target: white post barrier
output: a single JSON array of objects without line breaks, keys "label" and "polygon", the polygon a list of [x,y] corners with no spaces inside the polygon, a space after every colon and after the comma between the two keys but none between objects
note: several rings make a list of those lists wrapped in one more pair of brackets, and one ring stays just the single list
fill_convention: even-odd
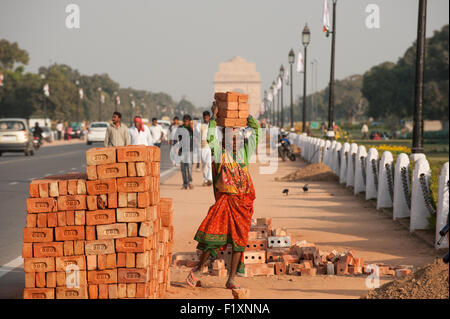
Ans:
[{"label": "white post barrier", "polygon": [[382,155],[379,165],[378,181],[377,200],[377,209],[384,208],[388,208],[392,207],[393,195],[394,182],[393,161],[393,157],[390,151],[385,151]]},{"label": "white post barrier", "polygon": [[437,242],[440,238],[439,231],[447,224],[447,220],[449,213],[449,162],[446,162],[443,166],[439,178],[439,185],[438,200],[436,218],[436,239],[435,248],[448,248],[449,244],[446,237],[442,241],[440,245],[437,245]]},{"label": "white post barrier", "polygon": [[320,159],[320,140],[317,138],[315,138],[314,143],[313,154],[312,163],[319,163]]},{"label": "white post barrier", "polygon": [[[323,160],[323,164],[327,165],[327,166],[331,167],[332,146],[332,143],[328,140],[326,141],[325,142]],[[334,140],[333,142],[335,142]]]},{"label": "white post barrier", "polygon": [[342,149],[342,144],[339,142],[338,141],[335,145],[333,153],[332,164],[332,169],[334,173],[338,176],[339,176],[340,171],[340,167],[339,163],[340,153]]},{"label": "white post barrier", "polygon": [[350,149],[350,144],[346,142],[345,142],[341,150],[340,170],[339,174],[340,180],[339,178],[340,184],[344,184],[346,183],[347,163],[347,159],[348,153]]},{"label": "white post barrier", "polygon": [[431,174],[431,172],[428,161],[424,158],[419,158],[415,163],[415,165],[412,180],[411,210],[410,229],[410,233],[417,229],[427,229],[429,223],[428,218],[430,214],[425,202],[420,181],[420,177],[423,173],[424,175],[427,186],[429,185],[429,181]]},{"label": "white post barrier", "polygon": [[348,153],[347,160],[346,181],[346,186],[349,187],[353,187],[354,185],[355,166],[354,163],[356,159],[356,154],[358,150],[358,146],[355,142],[350,145],[350,149]]},{"label": "white post barrier", "polygon": [[[378,174],[378,152],[375,148],[371,148],[368,150],[368,154],[366,158],[366,200],[372,199],[377,197]],[[372,171],[375,170],[375,174],[374,171]]]},{"label": "white post barrier", "polygon": [[318,162],[316,163],[322,163],[323,161],[323,159],[325,151],[325,146],[326,144],[324,140],[320,139],[319,142]]},{"label": "white post barrier", "polygon": [[411,204],[409,168],[410,161],[408,155],[402,153],[397,156],[395,167],[394,184],[393,216],[393,219],[404,218],[410,216],[410,206]]},{"label": "white post barrier", "polygon": [[356,195],[360,193],[365,191],[365,165],[367,154],[367,152],[365,146],[360,145],[356,154],[355,163],[354,195]]},{"label": "white post barrier", "polygon": [[311,162],[312,148],[312,137],[308,137],[306,141],[306,150],[307,150],[306,154],[306,158],[307,162]]}]

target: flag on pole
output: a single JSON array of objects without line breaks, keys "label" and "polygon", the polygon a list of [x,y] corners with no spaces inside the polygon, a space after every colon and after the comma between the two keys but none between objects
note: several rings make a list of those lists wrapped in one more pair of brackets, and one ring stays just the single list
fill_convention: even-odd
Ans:
[{"label": "flag on pole", "polygon": [[116,104],[119,105],[120,105],[120,97],[118,96],[116,96]]},{"label": "flag on pole", "polygon": [[285,79],[286,85],[289,85],[289,79],[290,75],[289,74],[289,70],[286,70],[285,75]]},{"label": "flag on pole", "polygon": [[298,54],[298,58],[296,71],[299,72],[297,73],[303,72],[304,63],[303,58],[303,56],[301,50],[300,50]]},{"label": "flag on pole", "polygon": [[43,88],[44,95],[48,97],[50,94],[49,89],[49,85],[46,83]]},{"label": "flag on pole", "polygon": [[84,98],[84,93],[82,88],[79,88],[78,92],[79,94],[79,98],[82,99]]},{"label": "flag on pole", "polygon": [[265,106],[264,102],[261,102],[260,113],[263,114],[264,114],[265,110]]},{"label": "flag on pole", "polygon": [[135,102],[133,101],[131,101],[131,104],[134,109],[135,106]]},{"label": "flag on pole", "polygon": [[273,94],[276,98],[278,91],[276,84],[273,88]]},{"label": "flag on pole", "polygon": [[277,90],[280,90],[282,86],[282,81],[280,76],[278,77],[277,86]]},{"label": "flag on pole", "polygon": [[328,34],[330,31],[330,17],[328,4],[328,0],[324,0],[323,18],[323,32],[325,32]]},{"label": "flag on pole", "polygon": [[100,94],[100,99],[101,103],[105,103],[105,97],[103,93]]},{"label": "flag on pole", "polygon": [[4,77],[3,73],[0,73],[0,86],[4,86],[3,82],[4,78]]},{"label": "flag on pole", "polygon": [[270,90],[267,96],[267,100],[271,102],[273,101],[273,94]]}]

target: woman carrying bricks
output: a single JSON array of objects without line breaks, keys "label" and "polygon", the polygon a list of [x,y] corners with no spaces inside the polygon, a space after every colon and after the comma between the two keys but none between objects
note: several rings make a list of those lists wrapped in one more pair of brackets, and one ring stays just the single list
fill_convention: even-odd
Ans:
[{"label": "woman carrying bricks", "polygon": [[247,119],[247,133],[251,134],[245,139],[242,130],[238,128],[222,128],[222,144],[216,137],[216,125],[217,107],[214,103],[212,109],[213,116],[209,122],[208,135],[208,140],[212,154],[213,186],[216,203],[210,207],[207,215],[199,227],[194,238],[198,243],[197,249],[204,251],[197,266],[191,270],[186,280],[190,286],[195,287],[202,274],[202,270],[210,255],[215,258],[218,250],[225,250],[227,245],[231,245],[233,250],[231,266],[226,287],[230,289],[240,288],[234,281],[235,275],[244,273],[243,252],[246,246],[253,213],[253,203],[255,196],[253,184],[248,171],[249,159],[256,150],[261,133],[261,129],[257,121],[251,115]]}]

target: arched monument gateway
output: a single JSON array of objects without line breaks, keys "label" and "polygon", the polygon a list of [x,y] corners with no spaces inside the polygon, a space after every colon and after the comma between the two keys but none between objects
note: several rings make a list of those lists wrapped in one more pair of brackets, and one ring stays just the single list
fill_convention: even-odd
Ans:
[{"label": "arched monument gateway", "polygon": [[255,63],[248,62],[241,57],[237,56],[230,60],[219,64],[219,70],[214,77],[214,92],[220,92],[235,91],[247,94],[249,95],[249,104],[250,106],[249,111],[252,116],[256,118],[260,115],[261,93],[261,81],[259,72],[256,72],[256,67]]}]

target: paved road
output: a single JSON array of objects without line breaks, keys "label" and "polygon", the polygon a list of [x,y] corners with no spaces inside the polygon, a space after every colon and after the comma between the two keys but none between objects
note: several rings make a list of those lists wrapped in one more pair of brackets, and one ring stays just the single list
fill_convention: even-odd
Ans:
[{"label": "paved road", "polygon": [[[28,186],[31,180],[51,175],[85,171],[85,151],[92,147],[84,144],[76,144],[41,148],[33,157],[27,157],[19,153],[4,153],[0,158],[0,268],[0,292],[0,298],[20,298],[22,293],[24,279],[21,256],[21,248],[26,216],[26,199],[28,195]],[[168,176],[169,171],[172,167],[168,157],[168,145],[163,145],[162,150],[161,169],[162,179]]]}]

